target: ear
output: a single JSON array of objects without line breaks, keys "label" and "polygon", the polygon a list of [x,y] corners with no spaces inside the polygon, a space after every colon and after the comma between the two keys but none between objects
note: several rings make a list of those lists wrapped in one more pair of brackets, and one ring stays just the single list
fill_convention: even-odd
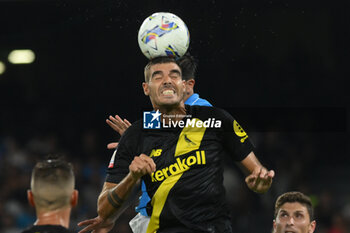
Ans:
[{"label": "ear", "polygon": [[316,222],[314,219],[310,224],[308,233],[313,233],[315,230],[316,226]]},{"label": "ear", "polygon": [[184,91],[186,91],[187,81],[183,80],[182,81]]},{"label": "ear", "polygon": [[276,222],[277,221],[273,220],[273,232],[272,230],[273,233],[276,232]]},{"label": "ear", "polygon": [[78,203],[78,190],[75,189],[72,194],[71,196],[71,200],[70,203],[72,207],[75,207]]},{"label": "ear", "polygon": [[27,190],[27,197],[28,201],[31,206],[35,207],[34,197],[32,191],[31,190]]},{"label": "ear", "polygon": [[143,81],[142,85],[144,92],[144,93],[147,97],[149,94],[149,90],[148,83],[144,82]]},{"label": "ear", "polygon": [[186,81],[186,85],[192,87],[190,88],[194,88],[195,82],[195,80],[194,79],[190,79]]}]

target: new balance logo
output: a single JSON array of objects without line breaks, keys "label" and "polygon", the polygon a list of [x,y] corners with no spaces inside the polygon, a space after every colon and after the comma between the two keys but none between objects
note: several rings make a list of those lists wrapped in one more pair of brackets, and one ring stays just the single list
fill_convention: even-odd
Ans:
[{"label": "new balance logo", "polygon": [[162,151],[162,149],[153,149],[151,152],[150,157],[157,157],[161,155]]}]

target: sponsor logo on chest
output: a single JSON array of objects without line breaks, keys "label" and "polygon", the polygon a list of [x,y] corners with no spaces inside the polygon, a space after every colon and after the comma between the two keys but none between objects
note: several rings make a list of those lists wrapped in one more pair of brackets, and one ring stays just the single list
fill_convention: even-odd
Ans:
[{"label": "sponsor logo on chest", "polygon": [[183,159],[177,158],[175,163],[171,164],[171,165],[156,171],[151,174],[152,182],[158,182],[162,181],[170,176],[185,172],[185,171],[189,170],[191,166],[198,165],[205,165],[206,163],[206,159],[205,152],[206,151],[202,150],[201,151],[197,151],[193,154]]}]

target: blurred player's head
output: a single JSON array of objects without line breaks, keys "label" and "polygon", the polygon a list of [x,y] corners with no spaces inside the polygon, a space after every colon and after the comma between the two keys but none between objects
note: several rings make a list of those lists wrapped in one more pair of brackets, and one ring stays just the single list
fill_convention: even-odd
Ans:
[{"label": "blurred player's head", "polygon": [[152,103],[154,109],[165,108],[169,108],[180,105],[180,103],[183,103],[183,98],[185,90],[185,82],[182,78],[182,73],[181,69],[174,59],[169,57],[158,57],[151,60],[146,66],[144,71],[145,77],[145,82],[143,83],[143,87],[145,95],[149,96]]},{"label": "blurred player's head", "polygon": [[311,201],[309,197],[300,192],[288,192],[283,194],[278,197],[275,204],[275,208],[273,226],[273,233],[283,233],[287,232],[300,233],[313,233],[315,229],[316,225],[316,221],[314,219],[313,211],[313,207]]},{"label": "blurred player's head", "polygon": [[197,63],[194,57],[192,56],[188,53],[187,52],[184,56],[180,57],[177,61],[178,65],[181,67],[182,71],[182,76],[186,83],[185,82],[186,88],[184,97],[184,101],[185,101],[194,93],[195,77],[196,72],[197,68]]},{"label": "blurred player's head", "polygon": [[32,171],[31,184],[31,190],[28,190],[28,199],[31,205],[32,205],[36,208],[37,214],[64,209],[73,207],[77,204],[78,194],[77,190],[74,189],[75,181],[72,165],[63,160],[63,158],[55,157],[51,156],[44,160],[37,163]]}]

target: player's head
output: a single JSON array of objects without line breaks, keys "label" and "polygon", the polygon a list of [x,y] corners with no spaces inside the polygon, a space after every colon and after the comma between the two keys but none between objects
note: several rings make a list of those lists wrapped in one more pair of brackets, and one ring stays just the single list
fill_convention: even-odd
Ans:
[{"label": "player's head", "polygon": [[32,172],[31,181],[31,190],[28,190],[28,199],[31,205],[35,207],[37,212],[45,212],[67,208],[73,207],[77,204],[78,194],[77,190],[74,189],[75,181],[72,165],[61,158],[56,156],[50,156],[44,160],[37,163],[34,168]]},{"label": "player's head", "polygon": [[278,197],[275,204],[275,208],[273,226],[273,232],[276,233],[294,232],[295,233],[313,233],[315,229],[316,225],[316,221],[314,219],[313,211],[313,207],[311,201],[309,197],[300,192],[288,192],[283,194]]},{"label": "player's head", "polygon": [[185,81],[186,89],[184,99],[185,102],[194,92],[195,78],[195,76],[197,68],[197,63],[194,57],[192,56],[188,53],[187,52],[184,56],[180,57],[177,61],[178,65],[180,66],[182,70],[182,74],[183,78]]},{"label": "player's head", "polygon": [[145,95],[149,96],[151,101],[154,108],[177,106],[182,102],[183,102],[183,98],[185,89],[185,82],[182,78],[182,72],[180,67],[176,62],[174,58],[166,57],[158,57],[151,60],[146,66],[144,72],[145,78],[145,82],[143,83],[143,87]]}]

